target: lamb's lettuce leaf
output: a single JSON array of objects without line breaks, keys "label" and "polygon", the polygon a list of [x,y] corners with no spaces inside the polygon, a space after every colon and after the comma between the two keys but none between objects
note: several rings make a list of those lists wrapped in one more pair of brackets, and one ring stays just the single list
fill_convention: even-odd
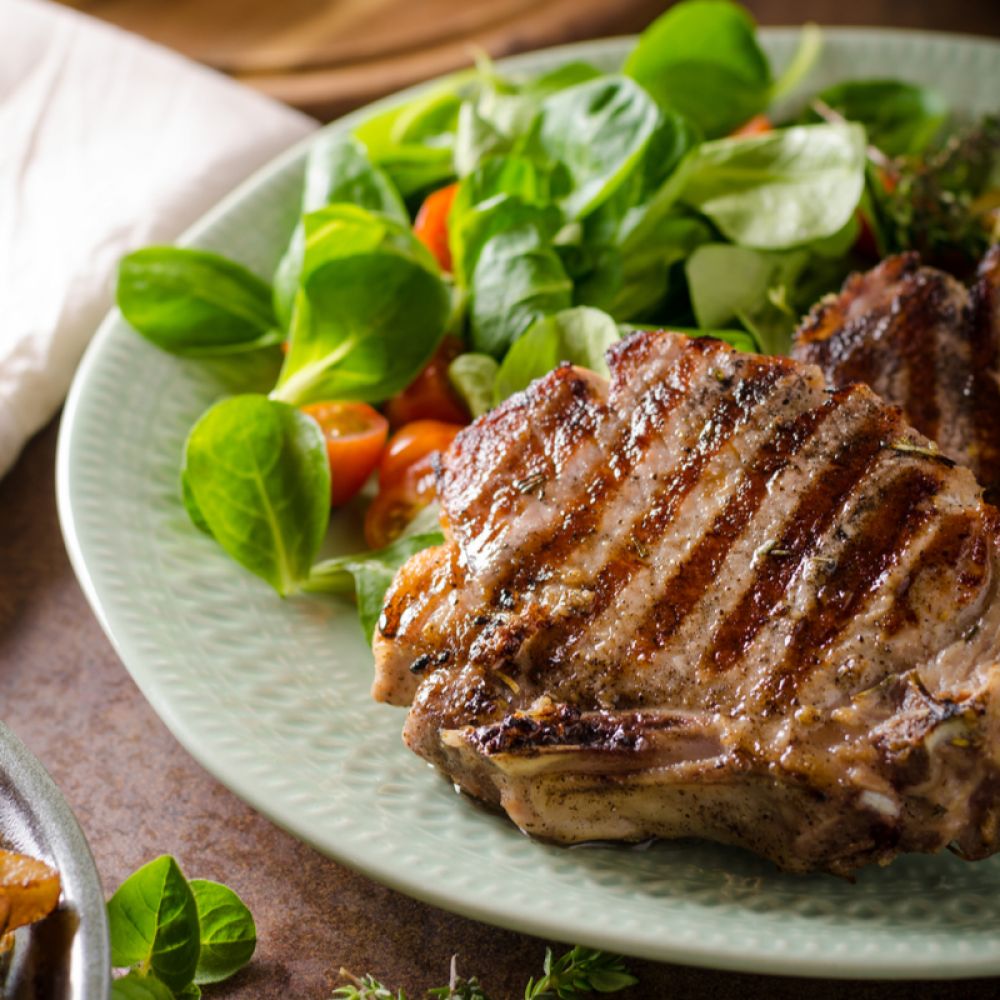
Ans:
[{"label": "lamb's lettuce leaf", "polygon": [[279,343],[283,337],[272,307],[270,287],[246,268],[217,254],[199,250],[164,246],[150,246],[126,255],[119,264],[116,299],[123,316],[136,331],[160,349],[176,355],[203,358],[256,350]]},{"label": "lamb's lettuce leaf", "polygon": [[317,423],[294,407],[255,394],[227,398],[208,409],[191,430],[184,451],[184,485],[200,524],[240,564],[265,580],[284,596],[297,590],[307,577],[326,530],[330,506],[330,471],[323,435]]},{"label": "lamb's lettuce leaf", "polygon": [[430,358],[442,337],[451,309],[451,295],[432,256],[405,225],[351,205],[335,205],[306,216],[304,264],[292,320],[289,348],[273,398],[297,405],[328,399],[384,400],[405,387]]},{"label": "lamb's lettuce leaf", "polygon": [[680,200],[704,213],[728,240],[739,245],[760,249],[787,249],[828,237],[842,230],[856,210],[864,188],[866,141],[864,128],[850,123],[789,127],[758,136],[710,141],[695,148],[680,166],[676,174]]},{"label": "lamb's lettuce leaf", "polygon": [[772,92],[772,79],[769,63],[757,41],[753,19],[744,8],[727,0],[690,0],[675,5],[646,30],[625,63],[625,72],[644,87],[662,108],[681,113],[710,137],[723,136],[766,108]]},{"label": "lamb's lettuce leaf", "polygon": [[543,376],[565,361],[586,368],[606,377],[609,373],[605,357],[606,352],[620,337],[618,326],[610,316],[597,309],[581,306],[562,311],[536,321],[510,349],[499,368],[494,384],[494,401],[498,403],[525,387],[535,379]]}]

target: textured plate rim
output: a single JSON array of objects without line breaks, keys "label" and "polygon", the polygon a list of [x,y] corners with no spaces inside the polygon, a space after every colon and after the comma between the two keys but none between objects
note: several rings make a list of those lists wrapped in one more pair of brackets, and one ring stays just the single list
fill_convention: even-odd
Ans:
[{"label": "textured plate rim", "polygon": [[[92,372],[100,366],[103,347],[121,316],[113,309],[101,324],[84,355],[73,382],[62,416],[57,452],[57,501],[61,528],[71,563],[89,604],[124,665],[156,713],[182,745],[212,775],[281,828],[330,857],[395,890],[463,916],[529,934],[618,951],[658,961],[743,972],[837,978],[958,979],[1000,973],[1000,944],[993,955],[944,957],[910,953],[903,957],[880,956],[861,960],[834,956],[763,953],[756,948],[729,944],[723,949],[713,945],[663,943],[655,947],[640,944],[606,926],[594,933],[583,921],[560,921],[536,917],[494,899],[489,903],[469,900],[412,873],[388,869],[369,860],[365,852],[325,839],[281,814],[261,788],[239,770],[239,761],[213,756],[203,744],[198,730],[175,708],[124,625],[111,620],[91,572],[77,531],[73,497],[72,457],[76,414],[83,404]],[[234,189],[177,240],[178,246],[195,242],[255,189],[266,184],[302,157],[318,133],[312,133],[270,162]],[[846,43],[868,40],[891,42],[904,36],[933,44],[953,44],[995,51],[1000,43],[964,34],[888,28],[823,28],[824,38]],[[496,65],[512,71],[531,67],[538,57],[585,58],[628,50],[635,38],[625,36],[563,45],[500,60]],[[394,94],[337,119],[337,126],[346,129],[364,118],[433,87],[438,80],[430,80]],[[779,40],[798,34],[799,27],[761,28],[763,38]]]}]

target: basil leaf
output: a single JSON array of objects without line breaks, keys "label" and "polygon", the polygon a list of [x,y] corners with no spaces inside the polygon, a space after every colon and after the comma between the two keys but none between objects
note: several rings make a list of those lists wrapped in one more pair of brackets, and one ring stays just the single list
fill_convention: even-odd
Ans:
[{"label": "basil leaf", "polygon": [[619,339],[619,329],[614,320],[603,311],[582,306],[563,311],[535,322],[530,328],[511,348],[504,359],[497,374],[494,389],[494,401],[498,403],[524,388],[535,379],[543,376],[564,362],[582,366],[607,377],[609,373],[604,353]]},{"label": "basil leaf", "polygon": [[458,355],[449,365],[448,376],[450,383],[463,401],[473,417],[477,417],[488,411],[493,405],[494,385],[499,367],[498,362],[490,355],[470,352]]},{"label": "basil leaf", "polygon": [[237,562],[269,583],[283,596],[292,592],[306,579],[326,530],[329,514],[330,472],[322,432],[315,421],[288,405],[253,394],[228,398],[210,408],[191,430],[184,452],[184,467],[190,496],[211,534]]},{"label": "basil leaf", "polygon": [[177,863],[172,857],[164,855],[144,865],[123,882],[107,904],[113,967],[145,966],[173,990],[180,990],[192,980],[198,959],[198,914],[193,894]]},{"label": "basil leaf", "polygon": [[210,880],[194,879],[189,882],[197,908],[200,930],[200,951],[194,978],[196,984],[214,983],[229,978],[249,961],[255,950],[257,937],[253,917],[238,895],[225,885]]},{"label": "basil leaf", "polygon": [[472,301],[470,321],[471,343],[474,350],[500,358],[536,319],[569,307],[571,303],[572,285],[555,251],[541,241],[537,229],[523,228],[499,233],[488,240],[481,250],[472,278]]},{"label": "basil leaf", "polygon": [[[372,164],[364,147],[355,137],[323,132],[312,146],[306,164],[302,211],[307,214],[336,202],[348,202],[395,219],[404,225],[409,225],[409,217],[400,195],[386,174]],[[305,225],[300,221],[277,268],[274,279],[274,307],[285,328],[289,322],[301,274],[305,247]]]},{"label": "basil leaf", "polygon": [[368,642],[372,641],[376,625],[383,609],[385,595],[398,569],[414,554],[426,548],[443,543],[444,538],[440,531],[405,536],[381,549],[327,560],[316,565],[306,585],[306,590],[344,595],[354,592],[360,621]]},{"label": "basil leaf", "polygon": [[580,218],[592,211],[612,194],[636,166],[661,119],[655,103],[643,89],[627,77],[610,75],[558,91],[543,101],[535,135],[528,149],[538,148],[548,160],[561,164],[570,177],[570,190],[561,200],[561,205],[568,218]]},{"label": "basil leaf", "polygon": [[192,249],[153,246],[125,255],[119,264],[116,297],[123,316],[138,333],[161,349],[177,355],[195,357],[253,350],[278,343],[283,339],[271,303],[271,290],[265,282],[240,265],[216,254]]},{"label": "basil leaf", "polygon": [[327,399],[384,400],[408,385],[432,355],[444,331],[451,309],[451,296],[432,256],[405,226],[351,205],[334,205],[305,217],[306,244],[302,279],[296,301],[288,351],[273,398],[297,405]]},{"label": "basil leaf", "polygon": [[[947,117],[949,110],[944,98],[933,89],[890,78],[847,82],[830,87],[817,94],[817,98],[848,119],[864,125],[870,142],[890,157],[918,154],[930,145]],[[806,122],[820,121],[819,115],[811,109],[803,115]]]},{"label": "basil leaf", "polygon": [[858,205],[863,190],[866,149],[865,131],[858,125],[793,126],[756,137],[718,140],[702,144],[689,155],[679,169],[682,200],[705,214],[731,242],[759,249],[786,249],[834,235],[846,225]]},{"label": "basil leaf", "polygon": [[111,986],[111,1000],[175,1000],[175,992],[154,976],[134,971],[123,977],[113,980]]},{"label": "basil leaf", "polygon": [[624,71],[646,88],[660,107],[682,113],[711,138],[724,135],[765,109],[770,99],[772,82],[769,64],[756,39],[754,21],[745,9],[727,0],[687,0],[672,7],[644,31],[636,47],[626,61]]}]

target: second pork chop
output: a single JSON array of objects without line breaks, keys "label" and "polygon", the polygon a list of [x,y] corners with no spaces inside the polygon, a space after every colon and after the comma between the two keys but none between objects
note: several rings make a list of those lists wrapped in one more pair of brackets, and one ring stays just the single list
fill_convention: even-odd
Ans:
[{"label": "second pork chop", "polygon": [[868,272],[851,275],[840,294],[826,298],[816,306],[796,333],[793,357],[818,365],[833,386],[863,381],[887,401],[901,406],[910,424],[939,444],[946,454],[972,469],[994,503],[1000,498],[1000,247],[995,247],[984,257],[970,291],[945,272],[921,265],[915,253],[890,257]]}]

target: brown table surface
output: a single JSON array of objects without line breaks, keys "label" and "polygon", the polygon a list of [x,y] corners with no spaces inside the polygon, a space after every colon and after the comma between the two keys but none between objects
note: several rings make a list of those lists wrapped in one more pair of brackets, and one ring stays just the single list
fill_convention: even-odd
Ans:
[{"label": "brown table surface", "polygon": [[[208,990],[208,998],[325,998],[337,983],[339,967],[372,973],[413,996],[446,980],[450,956],[459,954],[461,970],[478,975],[495,1000],[521,996],[525,979],[539,968],[546,942],[461,918],[401,896],[324,857],[271,824],[207,774],[172,737],[138,691],[92,615],[69,564],[58,527],[54,495],[55,423],[30,443],[19,462],[0,484],[0,714],[42,761],[62,789],[87,835],[108,895],[136,867],[160,853],[174,853],[190,877],[214,878],[232,885],[248,903],[258,924],[259,946],[253,962],[229,983]],[[793,998],[801,997],[902,998],[916,995],[965,999],[998,996],[1000,980],[945,984],[820,982],[715,972],[634,960],[629,964],[641,983],[621,996],[627,998]],[[1000,2],[955,0],[947,4],[846,0],[760,0],[750,5],[763,23],[791,23],[809,17],[825,23],[899,24],[1000,35]]]}]

